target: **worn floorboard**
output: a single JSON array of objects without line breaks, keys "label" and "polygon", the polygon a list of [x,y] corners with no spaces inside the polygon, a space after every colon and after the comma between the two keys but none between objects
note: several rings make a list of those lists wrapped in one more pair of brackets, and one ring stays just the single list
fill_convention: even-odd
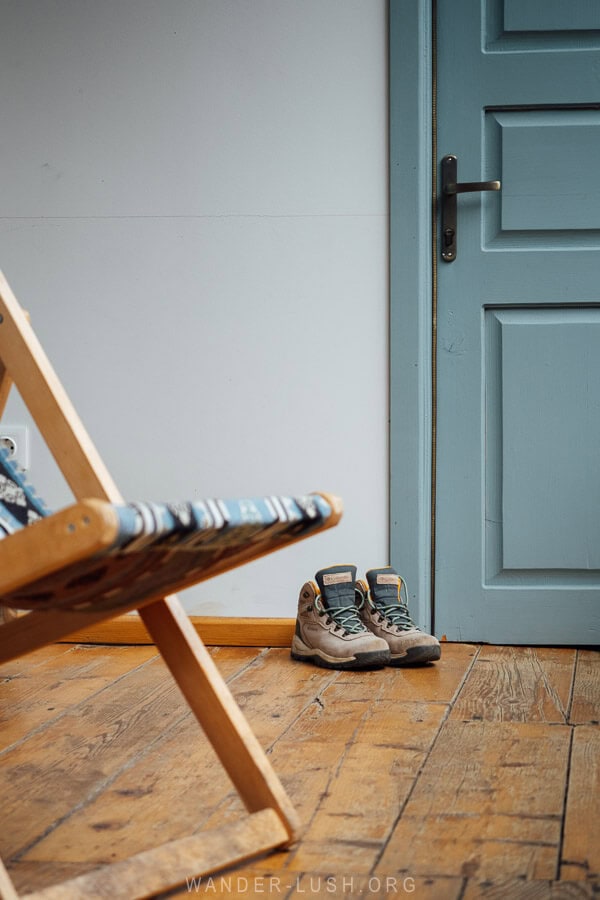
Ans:
[{"label": "worn floorboard", "polygon": [[[194,881],[171,896],[266,897],[416,897],[420,900],[471,900],[475,897],[533,899],[595,897],[600,890],[600,683],[597,651],[445,644],[441,662],[427,667],[342,673],[292,662],[286,649],[214,648],[211,652],[298,810],[303,824],[301,840],[288,850],[274,853],[235,870]],[[19,891],[28,892],[170,840],[233,821],[241,813],[239,799],[153,647],[56,646],[0,667],[0,853]]]}]

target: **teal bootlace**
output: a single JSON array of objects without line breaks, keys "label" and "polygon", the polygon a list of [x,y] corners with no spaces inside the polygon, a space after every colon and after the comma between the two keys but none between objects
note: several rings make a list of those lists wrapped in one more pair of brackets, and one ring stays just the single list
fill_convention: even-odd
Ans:
[{"label": "teal bootlace", "polygon": [[[369,591],[369,600],[373,607],[382,617],[386,619],[393,625],[403,630],[420,630],[413,621],[410,615],[407,602],[403,602],[401,598],[396,602],[390,604],[378,603],[374,603]],[[408,590],[403,579],[402,582],[402,589],[408,596]]]},{"label": "teal bootlace", "polygon": [[321,616],[328,615],[327,624],[333,621],[337,627],[350,634],[355,634],[364,631],[365,627],[359,618],[357,609],[355,605],[341,606],[330,609],[324,607],[318,596],[315,601],[315,606]]},{"label": "teal bootlace", "polygon": [[[409,613],[407,604],[400,601],[392,603],[374,603],[370,591],[365,592],[361,589],[359,589],[358,609],[362,609],[367,598],[370,606],[380,615],[380,623],[386,618],[390,624],[395,626],[403,631],[420,631],[411,618]],[[407,590],[403,580],[402,587]]]},{"label": "teal bootlace", "polygon": [[375,604],[374,607],[376,611],[393,625],[398,627],[403,630],[418,630],[411,618],[408,609],[404,604],[397,603],[391,604]]}]

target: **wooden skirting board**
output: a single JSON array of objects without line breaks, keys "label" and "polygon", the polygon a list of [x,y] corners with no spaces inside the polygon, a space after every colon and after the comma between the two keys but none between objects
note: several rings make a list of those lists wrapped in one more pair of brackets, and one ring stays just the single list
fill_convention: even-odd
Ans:
[{"label": "wooden skirting board", "polygon": [[[294,631],[295,619],[287,618],[190,616],[190,620],[205,644],[211,646],[280,647],[290,647]],[[111,644],[152,644],[153,642],[139,615],[126,614],[110,620],[94,624],[71,635],[62,642],[68,643]]]}]

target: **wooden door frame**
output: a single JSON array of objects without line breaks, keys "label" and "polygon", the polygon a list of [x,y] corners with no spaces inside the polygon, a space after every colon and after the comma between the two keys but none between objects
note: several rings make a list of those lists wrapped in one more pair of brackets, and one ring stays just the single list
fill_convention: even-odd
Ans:
[{"label": "wooden door frame", "polygon": [[434,341],[435,337],[433,195],[434,131],[433,127],[434,15],[432,0],[389,0],[389,154],[390,230],[390,556],[392,564],[406,577],[412,611],[419,624],[427,628],[433,627],[434,482],[435,464]]}]

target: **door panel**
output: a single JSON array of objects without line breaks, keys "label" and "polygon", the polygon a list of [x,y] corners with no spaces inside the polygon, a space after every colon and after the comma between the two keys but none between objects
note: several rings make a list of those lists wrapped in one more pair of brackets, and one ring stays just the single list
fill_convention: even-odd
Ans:
[{"label": "door panel", "polygon": [[550,110],[487,113],[491,120],[487,130],[490,140],[498,140],[503,184],[501,199],[501,231],[522,230],[580,230],[600,228],[600,179],[599,174],[600,110]]},{"label": "door panel", "polygon": [[435,627],[450,639],[519,643],[600,644],[600,243],[600,4],[585,2],[438,0],[438,106],[437,143],[440,157],[450,153],[458,157],[458,181],[502,180],[501,192],[458,194],[457,259],[449,264],[438,260],[437,363]]},{"label": "door panel", "polygon": [[562,31],[597,28],[598,15],[596,0],[571,0],[567,3],[563,0],[548,0],[541,6],[537,4],[524,2],[520,0],[505,0],[503,5],[504,15],[504,27],[506,32],[521,32]]},{"label": "door panel", "polygon": [[484,514],[491,527],[485,539],[495,546],[495,558],[502,563],[487,568],[486,580],[509,583],[506,576],[547,570],[546,580],[573,581],[591,569],[600,570],[600,541],[594,540],[600,503],[600,481],[590,481],[600,444],[600,393],[590,394],[590,385],[600,384],[600,309],[486,309],[486,335],[485,362],[488,507]]}]

